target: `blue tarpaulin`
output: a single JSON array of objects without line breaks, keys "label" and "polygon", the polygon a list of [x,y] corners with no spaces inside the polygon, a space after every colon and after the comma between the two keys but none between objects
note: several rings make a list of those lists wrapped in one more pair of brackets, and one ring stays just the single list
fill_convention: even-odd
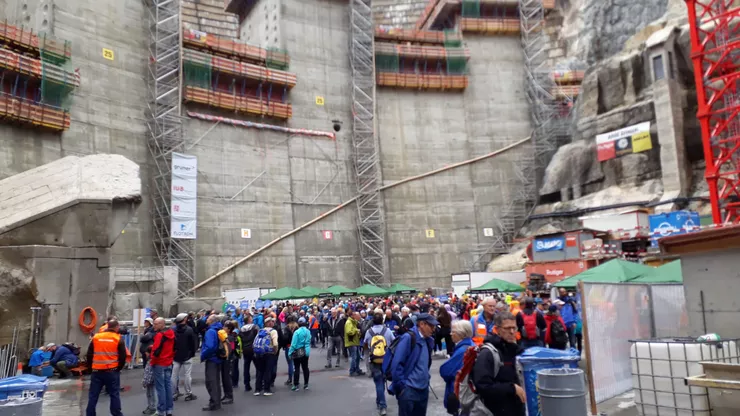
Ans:
[{"label": "blue tarpaulin", "polygon": [[47,378],[24,374],[24,375],[0,379],[0,401],[3,401],[18,398],[23,398],[42,397],[48,385]]}]

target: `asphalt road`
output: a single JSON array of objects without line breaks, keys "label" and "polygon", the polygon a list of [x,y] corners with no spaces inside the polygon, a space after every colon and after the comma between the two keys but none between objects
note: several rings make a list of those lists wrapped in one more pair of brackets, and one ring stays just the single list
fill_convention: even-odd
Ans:
[{"label": "asphalt road", "polygon": [[[243,383],[234,394],[236,403],[226,406],[219,412],[206,413],[201,410],[209,401],[204,382],[204,365],[195,365],[193,371],[193,392],[199,399],[190,402],[176,401],[173,415],[180,416],[204,415],[208,414],[298,416],[355,416],[377,414],[375,403],[375,389],[372,379],[365,377],[348,377],[348,365],[343,359],[340,368],[325,370],[326,351],[313,349],[308,363],[311,370],[310,390],[294,392],[282,384],[287,378],[287,368],[283,355],[278,365],[278,375],[273,397],[256,396],[243,391]],[[66,416],[85,415],[89,382],[85,379],[53,380],[44,400],[43,416]],[[122,386],[125,390],[121,395],[124,415],[140,415],[146,406],[146,395],[141,386],[142,369],[125,371],[122,375]],[[441,416],[446,415],[442,400],[445,385],[439,376],[439,367],[445,360],[438,356],[432,363],[432,386],[439,399],[430,394],[428,416]],[[107,415],[109,402],[107,396],[101,395],[97,408],[99,415]],[[396,399],[386,395],[389,415],[397,414]],[[254,383],[254,367],[252,367],[252,379]]]}]

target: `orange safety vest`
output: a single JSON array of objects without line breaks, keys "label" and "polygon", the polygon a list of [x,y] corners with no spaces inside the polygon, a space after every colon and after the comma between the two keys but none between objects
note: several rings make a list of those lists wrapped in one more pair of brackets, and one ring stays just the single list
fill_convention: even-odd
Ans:
[{"label": "orange safety vest", "polygon": [[[94,355],[93,355],[92,370],[112,370],[117,368],[119,364],[118,346],[120,342],[120,333],[106,331],[96,334],[92,339]],[[130,362],[130,352],[126,348],[126,361]]]},{"label": "orange safety vest", "polygon": [[473,339],[474,343],[478,346],[480,346],[483,344],[484,340],[487,335],[487,331],[486,324],[484,323],[478,323],[476,318],[476,327],[474,328],[475,332]]},{"label": "orange safety vest", "polygon": [[319,329],[319,322],[317,318],[313,317],[313,322],[311,328],[312,329]]}]

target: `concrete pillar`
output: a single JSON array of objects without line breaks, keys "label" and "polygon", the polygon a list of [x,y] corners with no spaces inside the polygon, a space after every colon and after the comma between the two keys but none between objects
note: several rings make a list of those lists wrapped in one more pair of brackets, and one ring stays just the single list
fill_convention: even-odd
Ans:
[{"label": "concrete pillar", "polygon": [[581,197],[582,195],[582,185],[580,184],[574,184],[573,186],[572,184],[573,199],[577,199]]},{"label": "concrete pillar", "polygon": [[570,200],[570,187],[560,188],[561,200],[561,201],[565,202]]}]

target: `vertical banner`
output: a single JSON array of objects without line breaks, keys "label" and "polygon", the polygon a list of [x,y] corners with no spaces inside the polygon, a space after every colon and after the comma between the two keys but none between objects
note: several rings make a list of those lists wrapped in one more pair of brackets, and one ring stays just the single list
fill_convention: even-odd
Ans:
[{"label": "vertical banner", "polygon": [[171,199],[171,237],[175,239],[196,239],[197,201],[197,159],[195,156],[173,153],[172,158]]}]

